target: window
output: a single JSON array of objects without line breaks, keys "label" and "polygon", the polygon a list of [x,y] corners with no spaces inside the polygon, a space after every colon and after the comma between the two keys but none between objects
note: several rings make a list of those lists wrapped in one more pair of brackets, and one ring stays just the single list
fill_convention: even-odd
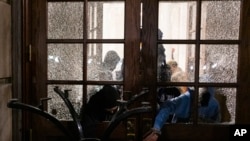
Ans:
[{"label": "window", "polygon": [[[179,69],[187,73],[188,79],[185,84],[193,89],[198,90],[203,87],[215,87],[215,97],[218,101],[221,109],[221,119],[220,123],[235,123],[235,117],[236,105],[238,66],[239,34],[241,1],[221,1],[159,1],[158,22],[158,62],[159,60],[157,70],[159,88],[166,87],[172,84],[167,82],[171,82],[168,74],[164,77],[162,73],[163,67],[162,68],[163,61],[170,65],[170,67],[174,60],[178,65]],[[203,123],[207,121],[199,121],[199,112],[198,108],[199,104],[199,92],[197,92],[195,97],[196,101],[194,105],[198,118],[194,121]]]},{"label": "window", "polygon": [[[62,101],[53,90],[53,86],[59,86],[63,89],[71,89],[69,97],[78,113],[93,93],[98,90],[105,84],[116,85],[121,91],[131,91],[135,93],[145,87],[150,88],[150,93],[143,100],[150,101],[155,111],[151,114],[134,119],[137,130],[149,128],[157,110],[157,93],[160,88],[187,86],[194,92],[192,107],[193,116],[189,124],[176,124],[172,126],[164,126],[164,128],[175,128],[168,133],[167,139],[177,138],[176,134],[171,131],[182,130],[187,131],[183,134],[207,128],[211,129],[209,134],[216,135],[212,140],[217,137],[227,136],[216,132],[222,128],[216,124],[206,125],[207,121],[199,121],[199,94],[203,87],[215,87],[215,97],[219,102],[221,110],[221,124],[226,125],[231,124],[244,120],[247,116],[242,114],[246,90],[238,89],[247,86],[242,86],[238,76],[246,76],[247,72],[239,73],[239,67],[244,70],[249,69],[240,65],[248,54],[241,50],[242,42],[240,32],[240,26],[242,22],[242,0],[171,0],[107,0],[103,1],[89,0],[37,0],[30,2],[32,8],[27,9],[25,16],[32,15],[25,23],[33,24],[24,26],[30,33],[26,35],[27,44],[32,46],[32,60],[29,70],[24,72],[34,71],[34,73],[27,73],[27,79],[32,78],[32,82],[25,87],[28,100],[32,95],[31,103],[38,104],[40,97],[53,97],[48,102],[47,111],[65,123],[72,123],[70,115]],[[183,82],[175,82],[171,81],[172,70],[166,66],[173,60],[177,62],[179,69],[187,73],[188,80]],[[112,63],[104,65],[106,56],[113,56],[110,62],[117,62],[112,72],[107,74],[104,70],[106,66],[110,67]],[[33,132],[41,130],[35,117],[32,124]],[[127,99],[131,96],[130,93],[123,93],[122,98]],[[143,132],[139,131],[135,136],[142,137]],[[180,140],[190,136],[186,134]],[[224,130],[229,126],[223,126]],[[241,53],[245,54],[239,58]],[[194,124],[197,128],[192,128]]]},{"label": "window", "polygon": [[[48,96],[53,98],[48,104],[48,111],[60,120],[71,120],[69,112],[61,99],[57,96],[53,90],[54,85],[58,85],[63,89],[69,89],[71,90],[69,99],[71,100],[77,112],[79,112],[82,105],[88,101],[89,97],[101,88],[104,84],[109,83],[122,85],[123,73],[124,43],[124,12],[125,8],[124,1],[107,1],[103,2],[95,1],[89,1],[85,4],[84,1],[74,1],[76,2],[64,1],[56,2],[52,1],[48,1],[47,6],[48,11],[47,16],[48,17],[47,22],[48,27],[47,34],[47,53],[48,63],[47,68]],[[103,80],[103,83],[98,82]]]}]

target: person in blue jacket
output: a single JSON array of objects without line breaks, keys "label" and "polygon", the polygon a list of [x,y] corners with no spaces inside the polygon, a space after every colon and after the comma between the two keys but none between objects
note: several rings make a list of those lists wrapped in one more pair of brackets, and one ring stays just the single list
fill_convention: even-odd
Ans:
[{"label": "person in blue jacket", "polygon": [[[151,134],[145,137],[144,140],[145,141],[156,141],[161,133],[161,129],[170,116],[171,115],[173,115],[172,122],[173,123],[180,122],[179,120],[183,121],[184,120],[188,120],[190,116],[191,96],[191,92],[189,88],[185,86],[179,86],[177,87],[181,94],[177,97],[170,99],[166,100],[161,106],[158,113],[157,114],[154,123]],[[174,82],[187,82],[187,76],[185,72],[181,71],[176,73],[171,76],[171,81]]]},{"label": "person in blue jacket", "polygon": [[[172,120],[172,123],[181,122],[188,122],[191,115],[192,95],[193,92],[187,87],[183,86],[181,87],[177,87],[181,93],[180,96],[167,100],[162,104],[159,111],[156,116],[153,127],[150,132],[148,132],[143,141],[157,141],[158,138],[161,133],[161,130],[163,126],[170,116],[172,113],[174,116]],[[215,98],[214,100],[212,94],[214,94],[214,90],[213,88],[209,88],[207,89],[202,89],[201,91],[201,95],[205,96],[204,94],[205,92],[207,97],[209,94],[209,98],[203,99],[200,100],[199,111],[199,116],[203,116],[203,120],[210,121],[210,118],[213,122],[213,116],[216,115],[215,122],[218,118],[219,119],[218,111],[212,109],[217,109],[213,107],[218,106],[218,102],[216,105],[215,100]],[[176,73],[171,77],[171,81],[174,82],[187,82],[187,78],[186,74],[182,71]]]},{"label": "person in blue jacket", "polygon": [[213,123],[217,123],[221,122],[221,116],[219,103],[215,97],[214,98],[215,92],[215,88],[213,87],[209,87],[205,88],[200,88],[199,91],[199,107],[198,112],[199,122]]}]

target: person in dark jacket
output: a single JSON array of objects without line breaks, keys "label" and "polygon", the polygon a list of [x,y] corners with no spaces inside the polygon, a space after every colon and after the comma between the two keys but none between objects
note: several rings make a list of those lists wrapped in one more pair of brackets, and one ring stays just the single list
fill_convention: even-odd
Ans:
[{"label": "person in dark jacket", "polygon": [[118,90],[114,87],[110,85],[104,85],[102,89],[97,92],[97,93],[90,97],[89,101],[86,105],[82,107],[81,112],[81,121],[83,128],[84,136],[90,138],[95,138],[96,136],[96,130],[97,124],[101,122],[102,121],[110,120],[110,119],[115,112],[118,108],[118,104],[117,100],[119,99],[119,94]]}]

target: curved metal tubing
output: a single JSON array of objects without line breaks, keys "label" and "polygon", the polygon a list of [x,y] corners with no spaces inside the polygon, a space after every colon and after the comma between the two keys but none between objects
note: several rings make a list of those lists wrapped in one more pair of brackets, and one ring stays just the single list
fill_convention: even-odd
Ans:
[{"label": "curved metal tubing", "polygon": [[59,95],[63,100],[68,108],[73,119],[78,129],[79,135],[80,140],[84,139],[83,129],[78,115],[75,110],[72,104],[67,97],[67,94],[63,92],[58,88],[60,87],[55,87],[54,90],[55,92],[59,94]]},{"label": "curved metal tubing", "polygon": [[19,109],[29,111],[33,113],[37,114],[49,120],[50,121],[58,127],[58,129],[59,129],[66,135],[73,139],[74,139],[74,138],[70,132],[65,128],[61,122],[50,114],[45,111],[43,111],[40,109],[34,106],[33,106],[19,102],[18,103],[18,99],[12,99],[8,102],[7,106],[10,108]]}]

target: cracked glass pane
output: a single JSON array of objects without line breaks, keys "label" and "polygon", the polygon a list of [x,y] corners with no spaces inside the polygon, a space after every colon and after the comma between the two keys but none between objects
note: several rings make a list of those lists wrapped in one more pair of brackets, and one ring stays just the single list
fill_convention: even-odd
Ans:
[{"label": "cracked glass pane", "polygon": [[240,16],[240,10],[241,2],[240,0],[236,0],[232,1],[228,0],[230,1],[203,1],[202,3],[201,24],[201,39],[218,39],[216,40],[223,39],[239,39]]},{"label": "cracked glass pane", "polygon": [[48,39],[78,39],[83,38],[83,2],[48,2]]},{"label": "cracked glass pane", "polygon": [[88,20],[89,18],[88,26],[87,31],[88,29],[88,38],[91,39],[123,39],[124,37],[124,16],[125,6],[124,2],[88,2]]},{"label": "cracked glass pane", "polygon": [[223,83],[233,83],[237,82],[237,76],[238,56],[238,45],[202,45],[200,51],[200,82]]},{"label": "cracked glass pane", "polygon": [[205,93],[199,89],[199,107],[198,112],[199,116],[199,123],[223,123],[234,124],[235,122],[236,101],[236,88],[230,88],[214,87],[210,87],[209,92],[210,93]]},{"label": "cracked glass pane", "polygon": [[123,79],[123,63],[124,49],[124,45],[122,44],[88,44],[88,49],[87,68],[87,79],[89,80],[102,81],[122,81]]},{"label": "cracked glass pane", "polygon": [[82,80],[83,70],[83,54],[82,45],[80,44],[48,44],[48,79],[51,80]]},{"label": "cracked glass pane", "polygon": [[54,116],[59,120],[73,120],[73,119],[68,108],[61,97],[53,90],[55,86],[59,86],[59,87],[62,91],[66,90],[70,90],[69,93],[68,98],[71,103],[72,103],[73,107],[78,114],[80,114],[80,110],[82,105],[82,85],[48,85],[48,97],[53,99],[48,101],[48,112]]}]

